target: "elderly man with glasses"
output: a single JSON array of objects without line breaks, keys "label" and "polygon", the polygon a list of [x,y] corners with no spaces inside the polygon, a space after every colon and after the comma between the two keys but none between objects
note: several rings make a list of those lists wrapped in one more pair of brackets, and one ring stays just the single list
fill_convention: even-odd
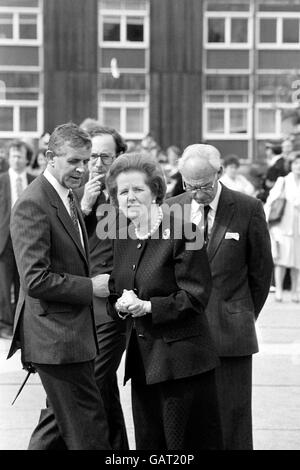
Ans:
[{"label": "elderly man with glasses", "polygon": [[195,144],[186,148],[179,162],[179,170],[182,176],[185,193],[166,200],[169,206],[181,204],[183,216],[198,225],[203,232],[212,274],[213,288],[206,312],[221,362],[220,366],[216,371],[218,394],[220,405],[224,445],[226,450],[247,450],[253,448],[251,399],[252,389],[252,355],[258,351],[255,323],[268,295],[272,271],[272,260],[269,235],[261,201],[225,187],[219,181],[223,171],[219,151],[211,145]]}]

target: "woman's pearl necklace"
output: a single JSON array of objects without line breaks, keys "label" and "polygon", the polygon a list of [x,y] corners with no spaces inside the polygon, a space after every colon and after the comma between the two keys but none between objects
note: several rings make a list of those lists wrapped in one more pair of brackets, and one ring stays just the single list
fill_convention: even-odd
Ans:
[{"label": "woman's pearl necklace", "polygon": [[136,227],[135,230],[135,234],[138,240],[145,240],[151,237],[156,231],[160,225],[163,218],[163,212],[161,208],[162,207],[158,207],[158,217],[156,221],[156,222],[148,233],[144,235],[143,236],[138,234],[138,231]]}]

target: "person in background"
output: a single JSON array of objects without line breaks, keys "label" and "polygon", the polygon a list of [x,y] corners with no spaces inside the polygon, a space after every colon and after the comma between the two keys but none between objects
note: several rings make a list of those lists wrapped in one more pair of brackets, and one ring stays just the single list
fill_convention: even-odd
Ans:
[{"label": "person in background", "polygon": [[88,117],[81,122],[79,126],[85,131],[89,134],[93,131],[98,129],[101,124],[99,121],[93,118]]},{"label": "person in background", "polygon": [[220,153],[214,146],[202,144],[193,144],[185,149],[179,163],[186,193],[166,200],[169,205],[178,204],[187,209],[191,221],[204,228],[207,250],[212,276],[213,287],[206,310],[207,317],[222,366],[216,368],[217,388],[220,405],[223,436],[226,450],[249,450],[253,449],[252,428],[252,355],[258,351],[255,323],[263,307],[268,294],[273,266],[269,234],[262,205],[257,199],[230,189],[219,182],[222,172]]},{"label": "person in background", "polygon": [[7,171],[9,167],[6,156],[6,152],[4,147],[0,147],[0,174],[3,173]]},{"label": "person in background", "polygon": [[[218,360],[212,341],[204,310],[210,294],[211,277],[205,248],[194,250],[187,248],[187,232],[183,221],[165,215],[161,207],[165,196],[166,188],[163,172],[157,161],[141,154],[126,154],[117,158],[111,167],[106,181],[110,196],[113,202],[128,219],[129,225],[124,234],[114,241],[114,265],[109,284],[108,312],[114,319],[125,318],[127,339],[124,382],[131,378],[132,403],[136,445],[136,450],[187,450],[222,449],[222,439],[215,381],[215,370]],[[180,229],[180,236],[176,236],[176,229]],[[190,230],[197,228],[188,223]]]},{"label": "person in background", "polygon": [[127,147],[127,151],[125,152],[130,153],[134,153],[136,150],[137,146],[135,142],[131,140],[127,141],[126,140]]},{"label": "person in background", "polygon": [[272,202],[278,198],[283,196],[286,201],[283,215],[280,221],[271,225],[270,230],[273,256],[275,267],[274,271],[275,275],[275,299],[280,303],[283,299],[283,285],[286,269],[290,267],[291,289],[291,295],[292,301],[298,303],[300,299],[298,289],[300,262],[300,153],[294,154],[294,159],[291,164],[291,171],[287,176],[278,178],[274,186],[271,190],[265,206],[267,221],[270,213]]},{"label": "person in background", "polygon": [[282,150],[281,145],[278,145],[267,142],[265,146],[266,162],[267,168],[262,176],[260,189],[255,196],[264,203],[265,203],[269,195],[270,190],[274,186],[275,182],[274,180],[270,180],[270,173],[269,171],[281,157]]},{"label": "person in background", "polygon": [[184,192],[182,184],[182,178],[180,173],[178,170],[178,162],[181,155],[181,151],[178,146],[172,145],[167,148],[166,151],[168,162],[164,167],[164,171],[166,175],[167,179],[167,197],[175,196]]},{"label": "person in background", "polygon": [[29,173],[35,176],[37,176],[42,173],[43,173],[46,168],[47,165],[46,152],[44,149],[40,148],[41,149],[38,149],[37,153],[34,158],[33,161],[28,169]]},{"label": "person in background", "polygon": [[[113,268],[113,259],[112,242],[109,238],[101,239],[96,234],[97,224],[105,215],[105,210],[111,206],[105,185],[105,177],[111,165],[118,156],[126,151],[127,146],[120,134],[114,129],[93,124],[93,127],[89,134],[92,142],[91,157],[89,164],[89,178],[86,184],[76,192],[81,202],[81,208],[84,215],[88,234],[91,271],[92,276],[98,276],[102,281],[102,296],[93,297],[93,302],[99,351],[95,361],[95,377],[105,408],[109,431],[109,442],[113,450],[128,450],[129,448],[124,417],[120,401],[117,377],[117,372],[125,347],[125,339],[124,324],[113,320],[107,313],[106,304],[106,299],[108,295],[108,285],[109,277]],[[104,214],[100,214],[102,206],[104,209]]]},{"label": "person in background", "polygon": [[278,178],[286,176],[290,172],[291,168],[291,162],[294,156],[293,151],[293,142],[289,139],[287,139],[282,142],[281,148],[282,146],[282,153],[280,157],[276,158],[275,162],[269,168],[266,175],[266,179],[269,181],[269,185],[271,184],[273,186]]},{"label": "person in background", "polygon": [[[14,140],[8,144],[8,158],[9,170],[0,175],[0,337],[7,339],[12,337],[15,308],[19,292],[19,277],[15,260],[10,233],[10,224],[11,210],[22,193],[33,180],[33,176],[27,173],[27,147],[26,143],[20,140]],[[14,303],[12,306],[11,297],[11,291],[13,287],[14,293]]]},{"label": "person in background", "polygon": [[240,165],[239,158],[235,155],[229,155],[225,157],[223,162],[224,172],[221,178],[220,177],[220,182],[230,189],[241,192],[250,196],[255,196],[255,189],[253,185],[242,175],[238,173]]}]

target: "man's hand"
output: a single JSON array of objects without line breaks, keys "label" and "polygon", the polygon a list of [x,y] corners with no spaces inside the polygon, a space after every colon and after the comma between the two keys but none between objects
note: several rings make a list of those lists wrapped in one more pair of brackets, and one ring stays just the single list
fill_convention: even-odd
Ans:
[{"label": "man's hand", "polygon": [[102,175],[98,175],[94,177],[90,177],[89,181],[85,184],[83,198],[82,196],[81,204],[81,208],[84,213],[87,213],[91,211],[97,199],[97,198],[101,192],[102,184],[100,180],[104,177]]},{"label": "man's hand", "polygon": [[108,297],[109,293],[108,283],[109,279],[109,274],[100,274],[90,279],[92,280],[93,288],[93,294],[98,297]]}]

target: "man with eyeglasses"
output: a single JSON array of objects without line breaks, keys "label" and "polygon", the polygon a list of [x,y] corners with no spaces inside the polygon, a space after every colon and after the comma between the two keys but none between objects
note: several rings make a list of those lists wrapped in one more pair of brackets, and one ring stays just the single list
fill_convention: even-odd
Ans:
[{"label": "man with eyeglasses", "polygon": [[112,242],[108,239],[99,239],[96,232],[97,223],[108,214],[104,212],[101,216],[101,206],[107,208],[110,204],[105,187],[105,177],[114,160],[127,149],[126,143],[116,130],[108,127],[104,127],[98,124],[89,133],[92,142],[91,157],[89,163],[89,179],[85,185],[76,192],[81,202],[81,208],[84,215],[88,234],[90,255],[91,271],[92,276],[97,276],[98,282],[102,280],[101,285],[101,293],[93,298],[99,352],[95,362],[95,369],[96,381],[102,397],[107,416],[110,444],[113,450],[129,450],[125,422],[121,406],[116,373],[125,349],[125,337],[124,326],[122,322],[118,323],[106,314],[106,298],[109,294],[108,285],[109,277],[113,267],[113,259]]},{"label": "man with eyeglasses", "polygon": [[271,253],[269,235],[262,205],[259,200],[227,188],[219,182],[222,172],[220,153],[214,146],[202,144],[194,144],[186,148],[179,162],[179,170],[182,176],[185,193],[167,200],[168,205],[180,204],[184,217],[195,223],[203,232],[212,274],[213,288],[206,312],[214,339],[220,358],[221,364],[216,371],[217,385],[225,450],[249,450],[253,448],[251,399],[252,389],[252,355],[258,351],[258,346],[255,328],[255,322],[266,300],[269,290],[273,265]]}]

